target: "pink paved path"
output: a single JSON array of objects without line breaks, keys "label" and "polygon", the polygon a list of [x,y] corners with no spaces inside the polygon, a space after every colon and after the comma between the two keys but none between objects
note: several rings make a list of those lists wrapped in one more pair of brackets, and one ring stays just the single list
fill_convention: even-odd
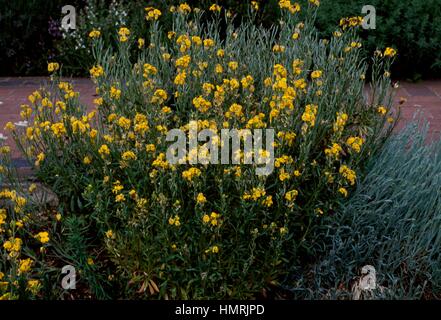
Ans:
[{"label": "pink paved path", "polygon": [[[407,99],[402,108],[401,118],[398,125],[398,129],[402,128],[406,123],[412,119],[416,111],[422,110],[424,114],[429,120],[431,125],[430,130],[434,137],[439,136],[441,129],[441,81],[427,81],[419,83],[411,83],[401,82],[396,97],[398,101],[402,97]],[[30,94],[48,81],[48,78],[40,77],[10,78],[0,78],[0,132],[5,134],[4,125],[9,121],[15,122],[20,120],[20,105],[28,102],[27,98]],[[94,98],[95,90],[92,82],[88,79],[74,79],[72,81],[75,91],[80,91],[80,100],[91,107]],[[17,158],[21,156],[16,149],[12,148],[13,154],[13,158]],[[7,141],[11,144],[11,141]]]}]

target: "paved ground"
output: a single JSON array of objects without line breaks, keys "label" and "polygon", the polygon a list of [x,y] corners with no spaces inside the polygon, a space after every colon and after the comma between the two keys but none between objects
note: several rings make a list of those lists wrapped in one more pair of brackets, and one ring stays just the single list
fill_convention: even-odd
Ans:
[{"label": "paved ground", "polygon": [[[417,111],[422,111],[424,116],[428,118],[431,124],[430,133],[433,137],[439,136],[441,132],[441,81],[427,81],[419,83],[411,83],[401,82],[396,97],[397,101],[402,97],[407,100],[402,107],[401,119],[397,127],[399,131],[406,123],[412,119]],[[48,82],[48,78],[40,77],[10,78],[0,78],[0,133],[4,133],[4,125],[9,121],[15,122],[20,120],[20,105],[28,102],[27,97],[36,89]],[[80,100],[91,107],[94,98],[95,90],[93,85],[89,79],[77,79],[72,79],[75,90],[80,92]],[[13,147],[13,158],[20,158],[20,153]],[[22,160],[16,160],[17,166],[25,166]]]}]

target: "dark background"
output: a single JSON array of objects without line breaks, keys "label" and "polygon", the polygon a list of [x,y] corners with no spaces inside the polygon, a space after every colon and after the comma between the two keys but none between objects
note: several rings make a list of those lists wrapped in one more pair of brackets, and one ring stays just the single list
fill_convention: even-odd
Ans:
[{"label": "dark background", "polygon": [[[392,74],[396,78],[418,80],[422,78],[439,78],[441,67],[441,0],[322,0],[317,19],[317,25],[322,37],[329,37],[336,28],[341,17],[359,15],[363,5],[370,4],[377,8],[377,30],[361,30],[360,34],[365,41],[364,49],[367,55],[377,48],[392,46],[398,49],[398,57]],[[90,62],[90,58],[85,50],[67,50],[68,44],[64,43],[58,28],[62,18],[61,7],[68,4],[75,6],[77,10],[77,24],[79,15],[85,16],[83,9],[87,3],[94,3],[98,8],[96,14],[102,17],[109,15],[108,7],[111,1],[103,0],[0,0],[0,76],[46,75],[47,61],[56,61],[62,63],[67,74],[74,75],[86,75]],[[168,22],[166,6],[180,1],[135,1],[120,1],[127,9],[129,20],[129,27],[137,29],[136,33],[146,33],[142,28],[147,28],[148,23],[141,23],[144,7],[151,5],[162,9],[163,13],[161,21]],[[277,0],[259,1],[261,10],[254,22],[267,27],[277,21],[279,14]],[[247,15],[249,1],[239,0],[220,0],[219,4],[237,13],[239,18]],[[188,1],[192,7],[208,8],[214,1],[199,0]],[[307,0],[298,0],[302,5]]]}]

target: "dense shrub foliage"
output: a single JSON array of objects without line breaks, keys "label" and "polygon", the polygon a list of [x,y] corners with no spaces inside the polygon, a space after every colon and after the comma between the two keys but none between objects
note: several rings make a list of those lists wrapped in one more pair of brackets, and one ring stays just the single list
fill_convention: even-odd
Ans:
[{"label": "dense shrub foliage", "polygon": [[[372,57],[371,89],[365,92],[367,64],[361,59],[361,44],[355,34],[361,20],[354,16],[327,41],[318,38],[314,23],[318,2],[313,0],[303,7],[289,1],[280,1],[283,24],[268,30],[246,21],[236,28],[228,16],[224,38],[220,39],[219,26],[223,13],[218,5],[209,5],[208,13],[214,18],[201,23],[206,12],[182,5],[173,9],[172,30],[161,30],[162,11],[149,7],[144,10],[150,29],[149,37],[137,38],[126,26],[112,32],[117,48],[108,47],[101,31],[93,28],[88,35],[95,63],[90,72],[96,86],[96,111],[86,112],[71,84],[60,80],[58,62],[48,64],[52,87],[35,91],[22,108],[23,123],[8,123],[6,127],[35,168],[37,177],[58,195],[60,202],[55,211],[36,210],[27,196],[37,190],[17,191],[7,187],[0,193],[6,204],[2,212],[2,289],[9,299],[31,293],[48,295],[48,285],[56,286],[60,264],[69,263],[79,270],[82,289],[77,295],[107,298],[255,298],[265,287],[278,285],[292,265],[299,265],[319,240],[310,236],[325,216],[332,216],[355,187],[366,162],[382,145],[395,122],[389,69],[396,50],[384,47]],[[171,164],[166,157],[168,130],[178,128],[190,135],[193,124],[217,134],[222,128],[275,129],[274,171],[265,177],[256,175],[256,164]],[[210,150],[203,143],[190,149],[182,160],[208,159]],[[250,153],[255,157],[270,157],[266,146]],[[231,156],[243,160],[247,155],[242,152]],[[29,283],[27,291],[23,285],[31,279],[41,281]],[[5,165],[2,169],[7,177],[11,170]]]}]

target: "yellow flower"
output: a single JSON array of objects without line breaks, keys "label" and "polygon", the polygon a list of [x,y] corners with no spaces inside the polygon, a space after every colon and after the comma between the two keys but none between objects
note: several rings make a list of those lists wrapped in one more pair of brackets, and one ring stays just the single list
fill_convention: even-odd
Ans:
[{"label": "yellow flower", "polygon": [[209,11],[216,12],[220,12],[221,10],[221,6],[220,6],[216,4],[212,4],[209,9]]},{"label": "yellow flower", "polygon": [[186,180],[190,182],[192,181],[194,177],[198,177],[202,174],[201,173],[200,169],[192,167],[193,168],[191,168],[187,170],[182,172],[182,177]]},{"label": "yellow flower", "polygon": [[175,61],[175,66],[178,68],[184,68],[184,69],[188,67],[191,61],[191,57],[188,55],[186,55],[179,58]]},{"label": "yellow flower", "polygon": [[384,52],[384,56],[387,57],[394,57],[397,53],[398,52],[394,49],[390,47],[387,47]]},{"label": "yellow flower", "polygon": [[15,130],[15,126],[12,122],[8,121],[10,122],[7,122],[4,128],[4,129],[8,131],[12,131]]},{"label": "yellow flower", "polygon": [[359,153],[363,144],[363,138],[359,137],[349,137],[346,142],[356,153]]},{"label": "yellow flower", "polygon": [[288,191],[285,195],[285,199],[290,202],[294,201],[298,195],[298,191],[294,189],[290,191]]},{"label": "yellow flower", "polygon": [[251,199],[255,201],[256,201],[260,198],[266,195],[266,193],[265,189],[259,187],[257,188],[252,188],[252,189],[251,193],[245,192],[245,193],[242,198],[245,200],[247,200]]},{"label": "yellow flower", "polygon": [[48,243],[50,239],[49,237],[49,233],[47,232],[39,232],[38,234],[34,236],[35,238],[43,244],[47,243],[47,241]]},{"label": "yellow flower", "polygon": [[186,3],[181,3],[178,8],[178,13],[185,14],[187,14],[191,12],[191,7]]},{"label": "yellow flower", "polygon": [[162,89],[157,89],[154,93],[154,94],[151,100],[152,103],[158,103],[160,104],[167,100],[168,96],[166,91]]},{"label": "yellow flower", "polygon": [[203,113],[207,112],[212,105],[212,104],[210,101],[206,100],[201,96],[199,96],[193,99],[193,104],[197,110],[198,110]]},{"label": "yellow flower", "polygon": [[122,128],[126,130],[128,130],[130,128],[131,124],[131,120],[123,116],[121,116],[118,120],[118,125]]},{"label": "yellow flower", "polygon": [[251,5],[253,10],[258,11],[259,9],[259,3],[256,1],[251,1]]},{"label": "yellow flower", "polygon": [[334,124],[333,123],[333,128],[334,132],[338,132],[343,130],[344,126],[346,123],[348,119],[348,115],[345,113],[341,112],[337,112],[337,118]]},{"label": "yellow flower", "polygon": [[377,112],[382,115],[384,116],[387,112],[387,110],[384,106],[380,106],[377,108]]},{"label": "yellow flower", "polygon": [[210,39],[206,39],[202,42],[204,43],[204,47],[207,49],[214,46],[215,44],[214,40]]},{"label": "yellow flower", "polygon": [[320,70],[316,70],[311,73],[311,78],[314,79],[320,78],[322,75],[322,71]]},{"label": "yellow flower", "polygon": [[144,73],[143,75],[146,79],[149,75],[153,75],[157,74],[157,70],[158,71],[156,67],[150,64],[147,63],[143,65],[143,69]]},{"label": "yellow flower", "polygon": [[41,152],[41,153],[38,154],[35,162],[35,166],[38,166],[36,167],[40,166],[41,162],[45,159],[45,154]]},{"label": "yellow flower", "polygon": [[186,73],[185,71],[181,71],[181,72],[177,74],[174,80],[174,84],[177,85],[184,85],[185,83],[186,77]]},{"label": "yellow flower", "polygon": [[139,49],[143,48],[145,44],[145,40],[143,38],[139,38],[137,42],[138,42],[138,47]]},{"label": "yellow flower", "polygon": [[275,46],[274,44],[273,50],[272,48],[273,52],[278,53],[283,53],[285,50],[285,46],[277,44]]},{"label": "yellow flower", "polygon": [[202,41],[201,37],[197,36],[193,36],[192,35],[191,40],[196,46],[201,46],[203,42]]},{"label": "yellow flower", "polygon": [[173,216],[175,217],[170,217],[168,221],[169,225],[173,225],[177,227],[181,226],[180,225],[180,217],[177,215]]},{"label": "yellow flower", "polygon": [[338,159],[341,152],[343,151],[340,145],[336,143],[333,143],[331,148],[326,148],[325,151],[325,155],[329,157],[334,157],[332,158]]},{"label": "yellow flower", "polygon": [[279,3],[279,7],[282,9],[288,10],[289,12],[293,14],[300,11],[300,5],[297,3],[292,4],[290,0],[280,0]]},{"label": "yellow flower", "polygon": [[207,199],[206,201],[206,198],[203,193],[198,193],[196,200],[198,204],[202,204],[206,203]]},{"label": "yellow flower", "polygon": [[33,263],[33,260],[29,258],[28,259],[20,260],[19,261],[19,265],[18,274],[20,275],[26,273],[30,271]]},{"label": "yellow flower", "polygon": [[37,185],[34,183],[33,183],[29,186],[28,190],[31,194],[32,193],[37,189]]},{"label": "yellow flower", "polygon": [[147,7],[145,8],[146,14],[146,20],[158,20],[159,18],[162,14],[160,10],[151,7]]},{"label": "yellow flower", "polygon": [[232,61],[228,63],[228,65],[229,69],[233,71],[237,70],[238,66],[238,63],[236,61]]},{"label": "yellow flower", "polygon": [[[177,38],[176,42],[180,47],[180,52],[186,52],[191,46],[191,42],[190,38],[186,35],[182,35]],[[174,33],[168,33],[169,39],[173,38]]]},{"label": "yellow flower", "polygon": [[118,100],[120,98],[121,94],[121,90],[113,86],[112,85],[110,92],[110,97],[115,99]]},{"label": "yellow flower", "polygon": [[262,205],[267,207],[271,207],[273,204],[272,196],[270,195],[268,196],[262,201]]},{"label": "yellow flower", "polygon": [[22,244],[22,240],[19,238],[10,238],[8,241],[4,242],[3,247],[6,251],[10,253],[11,256],[15,256],[21,249]]},{"label": "yellow flower", "polygon": [[206,214],[205,214],[202,219],[204,223],[209,223],[210,221],[210,216]]},{"label": "yellow flower", "polygon": [[55,62],[50,62],[52,63],[48,63],[48,72],[54,72],[58,70],[59,68],[59,64]]},{"label": "yellow flower", "polygon": [[38,280],[34,280],[30,279],[32,280],[28,280],[27,285],[27,290],[31,291],[33,294],[37,294],[38,291],[40,287],[40,281]]},{"label": "yellow flower", "polygon": [[99,30],[95,29],[94,29],[89,33],[89,37],[92,38],[96,38],[100,37],[101,33]]},{"label": "yellow flower", "polygon": [[308,105],[305,107],[305,111],[302,116],[302,120],[307,123],[308,123],[312,126],[314,126],[318,107],[317,105]]},{"label": "yellow flower", "polygon": [[118,194],[117,196],[116,194],[115,201],[116,202],[121,202],[125,201],[125,196],[122,194]]},{"label": "yellow flower", "polygon": [[155,152],[156,148],[154,144],[147,144],[146,147],[146,151],[149,152]]},{"label": "yellow flower", "polygon": [[161,109],[161,113],[162,112],[166,114],[171,112],[172,111],[170,107],[166,106],[165,106]]},{"label": "yellow flower", "polygon": [[348,167],[346,165],[342,165],[339,170],[339,173],[351,184],[349,185],[354,185],[356,180],[356,173]]},{"label": "yellow flower", "polygon": [[340,187],[338,191],[345,197],[346,197],[348,196],[348,192],[344,187]]},{"label": "yellow flower", "polygon": [[90,257],[88,257],[87,260],[87,264],[90,266],[94,265],[94,260]]},{"label": "yellow flower", "polygon": [[123,153],[122,158],[122,159],[127,161],[128,160],[135,160],[137,159],[136,154],[132,151],[127,151]]},{"label": "yellow flower", "polygon": [[120,43],[121,42],[126,42],[128,39],[129,34],[130,36],[130,31],[129,29],[125,27],[121,27],[118,32],[119,36]]},{"label": "yellow flower", "polygon": [[83,163],[87,165],[91,163],[92,161],[91,157],[87,156],[86,155],[83,159]]},{"label": "yellow flower", "polygon": [[217,63],[215,67],[215,71],[218,75],[219,74],[223,73],[223,69],[222,65],[218,64]]},{"label": "yellow flower", "polygon": [[60,123],[54,123],[51,127],[51,129],[53,133],[56,137],[60,137],[65,134],[66,134],[66,129],[63,123],[59,122]]},{"label": "yellow flower", "polygon": [[282,181],[282,182],[289,179],[290,177],[289,173],[288,173],[282,168],[280,172],[279,177],[280,181]]},{"label": "yellow flower", "polygon": [[103,144],[99,149],[98,151],[101,156],[109,155],[110,154],[110,150],[106,144]]},{"label": "yellow flower", "polygon": [[105,232],[105,236],[109,239],[114,239],[115,236],[112,230],[109,230]]}]

